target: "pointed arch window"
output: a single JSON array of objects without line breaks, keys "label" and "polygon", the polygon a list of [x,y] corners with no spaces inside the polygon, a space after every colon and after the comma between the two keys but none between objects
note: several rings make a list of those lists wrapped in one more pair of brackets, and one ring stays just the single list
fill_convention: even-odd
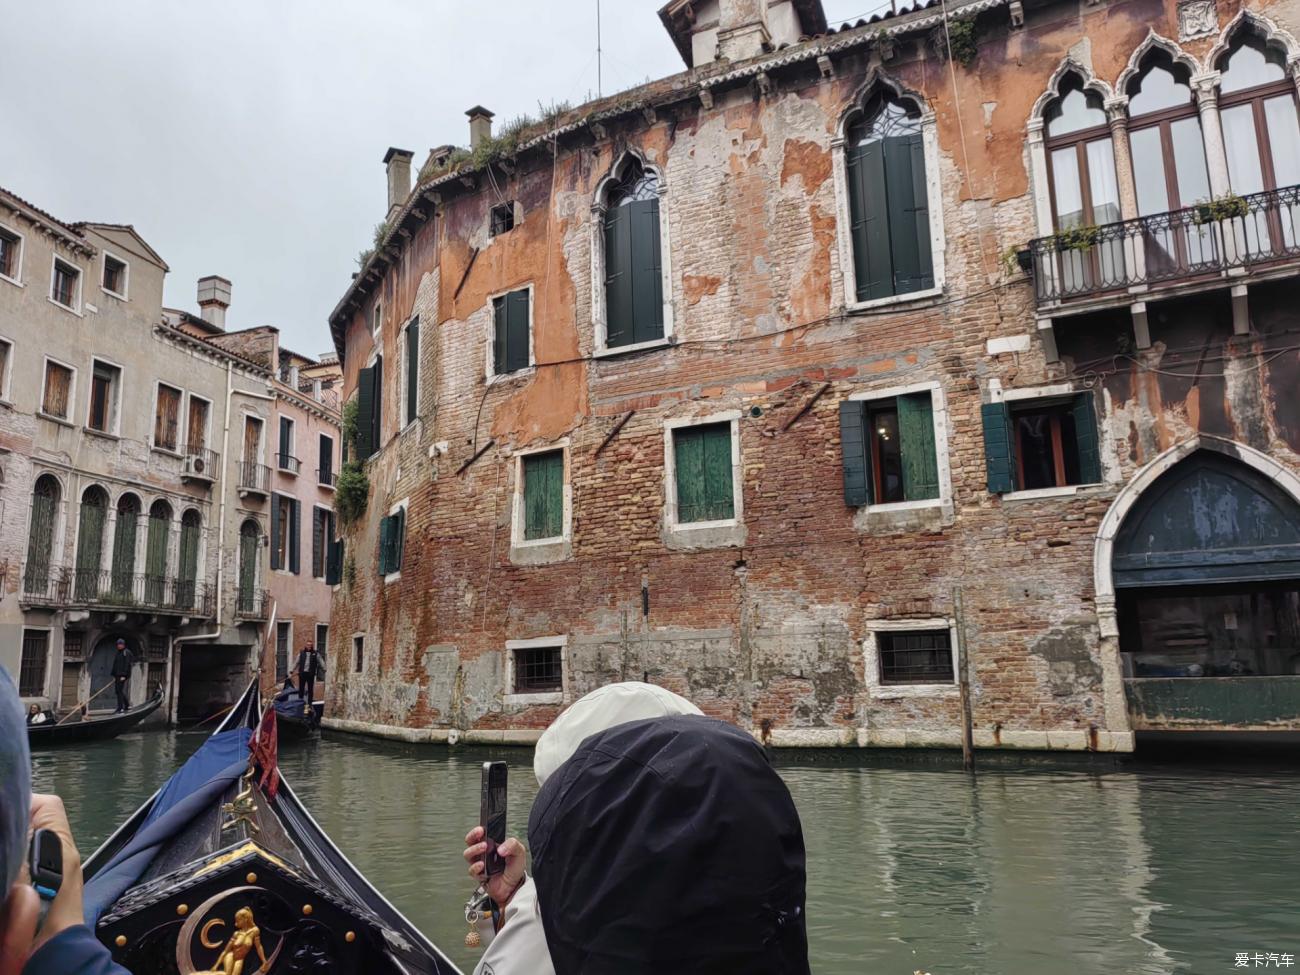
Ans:
[{"label": "pointed arch window", "polygon": [[659,201],[660,187],[657,175],[635,158],[627,158],[621,171],[605,190],[603,222],[605,320],[605,348],[616,348],[661,340],[666,336],[662,279],[662,250]]},{"label": "pointed arch window", "polygon": [[50,595],[55,544],[55,534],[57,515],[61,498],[60,484],[54,476],[46,474],[38,478],[33,488],[28,541],[23,583],[24,593],[35,596]]},{"label": "pointed arch window", "polygon": [[1293,80],[1288,77],[1282,52],[1267,44],[1255,33],[1248,29],[1242,31],[1217,65],[1221,73],[1220,104],[1230,183],[1235,194],[1242,195],[1300,184],[1300,124],[1297,119],[1296,92]]},{"label": "pointed arch window", "polygon": [[856,298],[861,302],[930,289],[935,286],[925,152],[920,108],[910,100],[900,99],[891,92],[879,91],[869,98],[862,112],[850,122],[846,134],[845,163],[848,188]]}]

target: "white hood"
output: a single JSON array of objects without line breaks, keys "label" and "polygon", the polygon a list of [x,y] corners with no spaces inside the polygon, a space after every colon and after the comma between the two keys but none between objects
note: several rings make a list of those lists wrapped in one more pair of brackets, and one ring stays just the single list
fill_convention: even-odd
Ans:
[{"label": "white hood", "polygon": [[702,715],[700,709],[684,698],[663,688],[646,683],[631,681],[606,685],[586,694],[563,712],[540,737],[535,748],[534,768],[539,784],[543,784],[558,768],[574,754],[583,740],[592,735],[630,721],[678,715]]}]

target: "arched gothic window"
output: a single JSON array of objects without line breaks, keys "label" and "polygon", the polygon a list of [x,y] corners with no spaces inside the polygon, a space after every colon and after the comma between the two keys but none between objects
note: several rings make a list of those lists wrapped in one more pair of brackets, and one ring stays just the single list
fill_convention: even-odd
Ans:
[{"label": "arched gothic window", "polygon": [[79,600],[91,600],[97,598],[101,590],[100,575],[104,543],[104,533],[109,503],[107,492],[97,485],[92,485],[83,493],[79,515],[76,562],[76,595]]},{"label": "arched gothic window", "polygon": [[658,177],[635,158],[629,156],[604,193],[605,347],[612,348],[662,340],[665,336]]},{"label": "arched gothic window", "polygon": [[882,90],[868,98],[863,111],[848,126],[845,154],[857,301],[868,301],[935,287],[925,155],[920,110],[911,100],[900,99]]},{"label": "arched gothic window", "polygon": [[54,475],[44,474],[38,478],[33,488],[26,562],[23,579],[24,593],[35,596],[50,595],[54,554],[57,515],[61,497],[61,487]]},{"label": "arched gothic window", "polygon": [[1243,195],[1300,184],[1300,124],[1297,119],[1295,83],[1287,76],[1282,53],[1267,44],[1250,29],[1241,31],[1218,65],[1221,75],[1221,114],[1230,181],[1234,194]]},{"label": "arched gothic window", "polygon": [[138,497],[130,492],[120,496],[117,507],[112,559],[112,585],[114,594],[118,596],[129,596],[133,593],[138,528],[141,512],[141,503]]}]

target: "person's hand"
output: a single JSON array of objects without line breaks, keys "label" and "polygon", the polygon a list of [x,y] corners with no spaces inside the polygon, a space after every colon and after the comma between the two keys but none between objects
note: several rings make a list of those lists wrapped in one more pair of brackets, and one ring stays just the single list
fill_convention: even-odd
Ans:
[{"label": "person's hand", "polygon": [[[62,880],[59,891],[52,902],[37,939],[30,947],[33,951],[62,931],[84,923],[83,898],[83,878],[80,855],[74,842],[63,802],[58,796],[34,794],[32,798],[31,817],[31,832],[42,828],[50,830],[60,837],[62,847],[63,865]],[[24,868],[22,880],[30,883]]]},{"label": "person's hand", "polygon": [[525,876],[527,852],[523,844],[516,837],[508,837],[496,850],[505,859],[505,868],[503,872],[485,880],[485,865],[483,858],[487,848],[483,827],[477,825],[466,836],[467,847],[462,854],[469,865],[469,875],[483,885],[487,893],[499,906],[504,907],[522,884]]}]

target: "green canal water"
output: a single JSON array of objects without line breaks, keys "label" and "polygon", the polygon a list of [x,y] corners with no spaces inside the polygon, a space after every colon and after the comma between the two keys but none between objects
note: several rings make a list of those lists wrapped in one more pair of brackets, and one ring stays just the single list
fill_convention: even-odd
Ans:
[{"label": "green canal water", "polygon": [[[778,764],[801,812],[808,852],[810,950],[817,975],[960,975],[1142,975],[1232,972],[1238,952],[1292,954],[1300,964],[1300,771],[1282,765],[1202,768],[1134,766],[1087,770],[1040,767],[984,769],[973,779],[958,769],[869,764],[861,754],[778,755]],[[462,905],[470,887],[460,855],[464,833],[477,821],[480,762],[499,757],[511,762],[510,823],[521,829],[536,790],[528,752],[421,748],[333,736],[282,749],[282,767],[302,799],[346,854],[396,905],[469,972],[476,958],[463,945]],[[64,795],[82,851],[87,854],[201,742],[203,735],[143,732],[77,749],[43,751],[33,756],[37,787]]]}]

